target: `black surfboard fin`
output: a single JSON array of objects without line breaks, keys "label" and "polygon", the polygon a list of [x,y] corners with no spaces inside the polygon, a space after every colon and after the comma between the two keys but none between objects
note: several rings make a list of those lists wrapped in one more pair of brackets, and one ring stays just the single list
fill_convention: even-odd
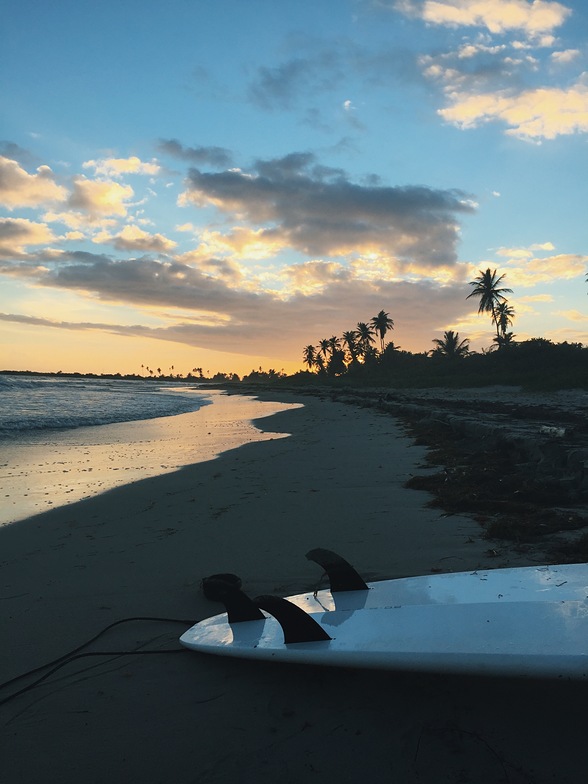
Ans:
[{"label": "black surfboard fin", "polygon": [[285,644],[305,642],[323,641],[332,639],[322,627],[309,615],[299,607],[284,599],[271,595],[263,595],[255,598],[256,604],[275,618],[283,629]]},{"label": "black surfboard fin", "polygon": [[202,580],[202,590],[207,599],[223,603],[227,611],[229,623],[235,623],[254,620],[264,620],[265,617],[256,604],[241,590],[242,580],[236,575],[227,573],[213,575]]},{"label": "black surfboard fin", "polygon": [[351,565],[343,558],[332,551],[322,548],[317,548],[310,551],[305,555],[307,559],[315,562],[323,568],[329,578],[331,592],[354,591],[370,590],[363,579]]}]

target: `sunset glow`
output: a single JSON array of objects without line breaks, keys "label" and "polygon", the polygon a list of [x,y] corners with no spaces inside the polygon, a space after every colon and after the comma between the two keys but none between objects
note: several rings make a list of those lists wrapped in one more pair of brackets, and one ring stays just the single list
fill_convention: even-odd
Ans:
[{"label": "sunset glow", "polygon": [[505,273],[516,315],[513,330],[519,341],[532,337],[588,343],[586,187],[588,180],[588,12],[581,0],[331,0],[285,4],[259,0],[153,4],[104,1],[99,10],[72,2],[53,4],[8,1],[2,51],[4,122],[0,148],[0,369],[140,373],[144,365],[185,374],[196,368],[245,374],[260,366],[290,373],[302,368],[302,347],[355,327],[383,309],[394,319],[393,343],[413,352],[429,351],[445,330],[457,330],[477,350],[491,345],[494,328],[468,296],[468,282],[486,267]]}]

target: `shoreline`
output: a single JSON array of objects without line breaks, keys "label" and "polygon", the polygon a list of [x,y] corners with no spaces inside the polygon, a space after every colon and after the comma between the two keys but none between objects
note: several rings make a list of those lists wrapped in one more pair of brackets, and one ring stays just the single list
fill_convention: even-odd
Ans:
[{"label": "shoreline", "polygon": [[252,419],[270,416],[289,404],[276,401],[260,401],[249,395],[230,396],[218,390],[206,390],[203,405],[196,411],[157,418],[49,431],[32,431],[21,438],[2,440],[2,463],[0,469],[3,504],[0,510],[0,526],[21,520],[51,508],[64,506],[148,477],[161,475],[181,469],[185,466],[213,459],[223,452],[247,443],[281,437],[279,433],[269,435],[253,424]]},{"label": "shoreline", "polygon": [[[11,643],[0,651],[2,682],[69,652],[116,620],[139,616],[198,620],[222,611],[200,593],[200,579],[211,573],[226,571],[240,573],[246,592],[286,595],[315,588],[321,571],[303,556],[311,547],[329,547],[348,559],[367,580],[443,571],[526,565],[525,555],[509,552],[496,559],[475,520],[428,507],[429,493],[405,488],[408,477],[428,474],[425,446],[416,446],[400,421],[374,409],[280,392],[280,397],[305,405],[255,422],[259,427],[291,433],[290,437],[245,445],[179,471],[133,483],[0,529],[0,614]],[[588,684],[546,683],[537,695],[535,684],[428,676],[266,665],[188,653],[108,657],[73,661],[42,684],[1,707],[3,776],[7,784],[42,784],[48,772],[62,784],[140,781],[149,784],[168,782],[300,782],[320,773],[351,784],[366,776],[377,782],[386,770],[408,784],[434,784],[442,773],[452,782],[466,770],[477,784],[495,784],[508,768],[510,784],[577,783],[586,761],[575,709],[584,704]],[[120,625],[89,646],[88,651],[177,649],[183,624],[146,621]],[[546,714],[559,716],[557,727],[543,720]]]}]

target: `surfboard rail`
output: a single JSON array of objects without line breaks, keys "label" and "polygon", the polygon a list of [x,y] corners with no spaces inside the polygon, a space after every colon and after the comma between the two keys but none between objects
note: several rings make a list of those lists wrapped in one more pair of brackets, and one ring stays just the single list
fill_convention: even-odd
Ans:
[{"label": "surfboard rail", "polygon": [[[241,589],[240,578],[215,575],[205,587],[213,599],[224,601],[228,611],[196,623],[181,636],[180,642],[191,650],[225,656],[334,666],[530,677],[588,678],[588,564],[527,567],[429,575],[366,583],[345,560],[330,551],[319,548],[306,555],[325,569],[331,583],[330,588],[284,598],[268,595],[251,600]],[[239,613],[225,601],[233,602],[235,593],[239,596]],[[247,601],[247,611],[241,616],[242,594]],[[363,582],[363,589],[353,573],[350,581],[348,567]]]}]

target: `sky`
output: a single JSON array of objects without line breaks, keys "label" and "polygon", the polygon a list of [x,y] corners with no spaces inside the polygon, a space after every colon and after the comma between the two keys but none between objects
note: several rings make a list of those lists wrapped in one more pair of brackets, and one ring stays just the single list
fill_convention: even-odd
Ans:
[{"label": "sky", "polygon": [[446,330],[455,330],[478,351],[491,346],[494,329],[487,314],[479,315],[468,283],[488,267],[505,276],[516,341],[535,337],[588,344],[588,45],[588,8],[583,0],[247,0],[104,0],[98,5],[77,0],[4,0],[0,55],[0,369],[134,374],[149,367],[186,374],[194,368],[243,374],[259,367],[292,373],[301,368],[303,347],[352,329],[384,309],[395,322],[390,338],[403,350],[425,353]]}]

